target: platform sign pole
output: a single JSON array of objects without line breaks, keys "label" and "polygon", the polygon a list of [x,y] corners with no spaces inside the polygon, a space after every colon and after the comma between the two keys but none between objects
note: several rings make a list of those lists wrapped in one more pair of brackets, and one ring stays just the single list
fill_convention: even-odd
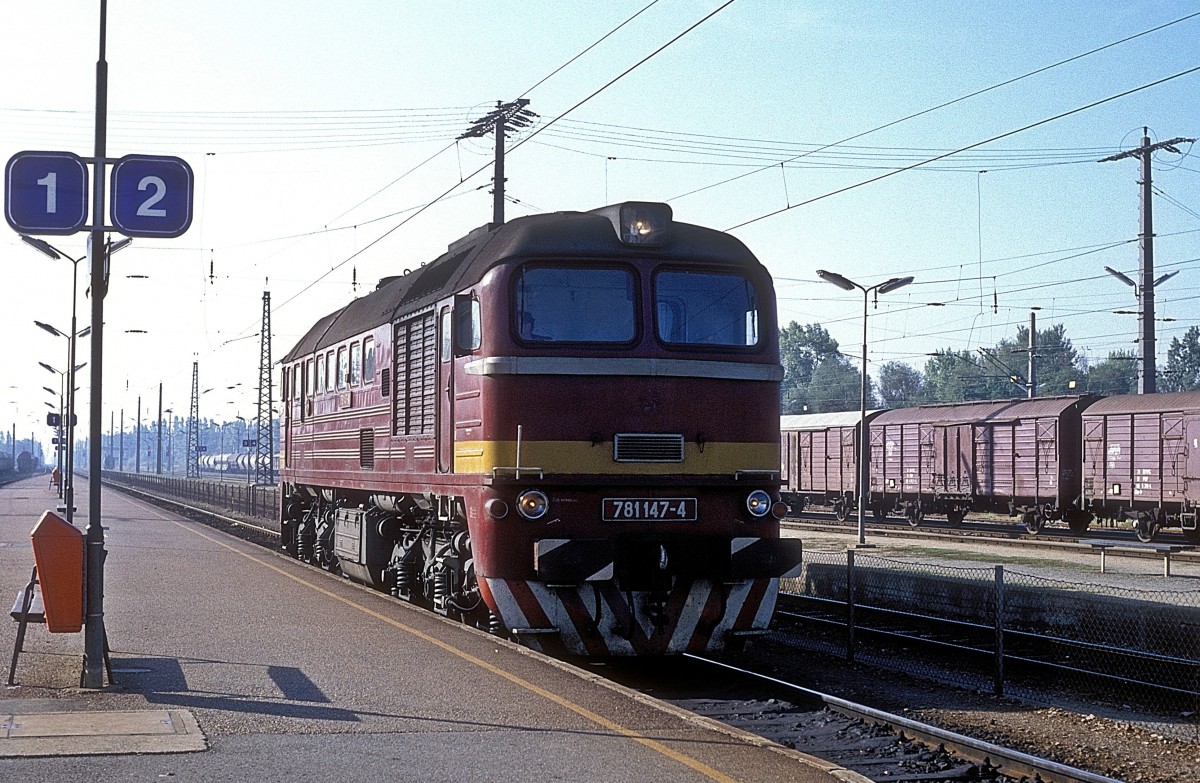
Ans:
[{"label": "platform sign pole", "polygon": [[89,442],[89,514],[86,532],[85,594],[86,612],[84,635],[85,658],[82,685],[88,688],[102,688],[104,683],[104,653],[106,642],[103,607],[105,549],[102,516],[100,469],[102,462],[102,399],[103,305],[107,282],[106,278],[108,254],[104,236],[104,211],[107,100],[106,25],[106,0],[100,0],[99,37],[99,53],[96,71],[95,154],[91,242],[90,246],[92,319]]}]

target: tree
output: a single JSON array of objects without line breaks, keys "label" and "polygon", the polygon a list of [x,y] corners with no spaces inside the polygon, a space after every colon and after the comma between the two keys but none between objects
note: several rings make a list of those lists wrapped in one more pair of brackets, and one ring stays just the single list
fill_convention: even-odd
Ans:
[{"label": "tree", "polygon": [[[1045,330],[1038,330],[1035,346],[1035,373],[1037,386],[1034,396],[1051,396],[1075,393],[1075,387],[1081,386],[1085,375],[1079,355],[1065,334],[1065,327],[1059,323]],[[1014,383],[1021,386],[1029,382],[1028,373],[1029,328],[1020,326],[1014,339],[1004,338],[993,348],[985,351],[986,365],[995,376],[990,384],[992,399],[1018,396],[1022,392]]]},{"label": "tree", "polygon": [[879,395],[883,404],[892,408],[910,407],[922,403],[924,395],[924,378],[920,371],[902,362],[894,361],[883,364],[879,370]]},{"label": "tree", "polygon": [[1130,394],[1137,390],[1137,357],[1132,351],[1117,351],[1109,354],[1108,359],[1087,368],[1084,388],[1092,393],[1108,395]]},{"label": "tree", "polygon": [[991,381],[999,376],[994,373],[985,372],[972,354],[966,351],[953,351],[948,349],[935,353],[926,363],[924,374],[924,391],[926,400],[932,402],[953,402],[992,399]]},{"label": "tree", "polygon": [[838,344],[820,324],[799,325],[794,321],[780,331],[780,354],[785,373],[781,391],[783,413],[801,413],[809,400],[809,388],[815,370],[822,361],[831,357],[839,357]]},{"label": "tree", "polygon": [[[824,357],[814,370],[806,392],[808,412],[833,412],[858,410],[862,400],[862,376],[845,356],[838,355]],[[868,378],[867,402],[868,408],[873,406],[872,394]]]},{"label": "tree", "polygon": [[1158,385],[1162,392],[1200,390],[1200,327],[1193,326],[1188,329],[1182,340],[1176,337],[1172,338],[1167,354],[1167,362],[1160,374]]}]

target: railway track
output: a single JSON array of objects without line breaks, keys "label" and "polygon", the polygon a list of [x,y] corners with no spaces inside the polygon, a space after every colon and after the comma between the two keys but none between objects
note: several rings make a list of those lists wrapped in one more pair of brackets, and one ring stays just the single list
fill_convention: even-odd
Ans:
[{"label": "railway track", "polygon": [[848,769],[871,781],[943,782],[992,780],[996,782],[1038,780],[1060,783],[1116,783],[1115,779],[949,731],[728,663],[688,654],[680,661],[618,661],[606,666],[606,677],[692,712]]},{"label": "railway track", "polygon": [[[1136,546],[1140,543],[1133,531],[1104,528],[1091,529],[1084,535],[1077,535],[1064,528],[1046,527],[1037,535],[1029,534],[1019,523],[1007,521],[969,520],[956,527],[943,520],[925,520],[920,527],[913,527],[900,517],[878,521],[870,518],[865,525],[868,536],[900,540],[920,540],[953,543],[983,543],[1031,549],[1086,549],[1085,541],[1103,540]],[[787,517],[781,522],[784,529],[852,534],[857,531],[857,520],[852,517],[840,522],[833,513],[807,512]],[[1181,533],[1159,532],[1154,543],[1177,545],[1185,549],[1172,556],[1181,561],[1200,562],[1200,548],[1193,548]],[[1150,550],[1140,554],[1133,550],[1122,553],[1126,556],[1152,558],[1162,557]]]}]

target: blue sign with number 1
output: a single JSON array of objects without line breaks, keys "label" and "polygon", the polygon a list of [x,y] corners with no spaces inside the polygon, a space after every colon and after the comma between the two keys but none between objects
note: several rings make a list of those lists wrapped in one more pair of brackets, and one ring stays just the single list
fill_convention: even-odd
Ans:
[{"label": "blue sign with number 1", "polygon": [[171,156],[126,155],[114,164],[111,174],[111,218],[114,229],[127,236],[169,238],[181,236],[189,227],[192,219],[193,175],[191,168],[184,160]]},{"label": "blue sign with number 1", "polygon": [[5,216],[10,226],[19,232],[29,234],[71,234],[83,227],[88,216],[88,168],[79,156],[69,152],[49,152],[25,151],[16,154],[9,160],[5,170]]}]

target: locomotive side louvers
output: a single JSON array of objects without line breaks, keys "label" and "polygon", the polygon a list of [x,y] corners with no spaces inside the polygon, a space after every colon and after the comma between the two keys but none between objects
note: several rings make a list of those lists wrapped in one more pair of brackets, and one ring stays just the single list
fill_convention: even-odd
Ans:
[{"label": "locomotive side louvers", "polygon": [[619,462],[637,462],[678,463],[684,461],[684,439],[682,435],[674,434],[617,434],[614,438],[614,461]]}]

